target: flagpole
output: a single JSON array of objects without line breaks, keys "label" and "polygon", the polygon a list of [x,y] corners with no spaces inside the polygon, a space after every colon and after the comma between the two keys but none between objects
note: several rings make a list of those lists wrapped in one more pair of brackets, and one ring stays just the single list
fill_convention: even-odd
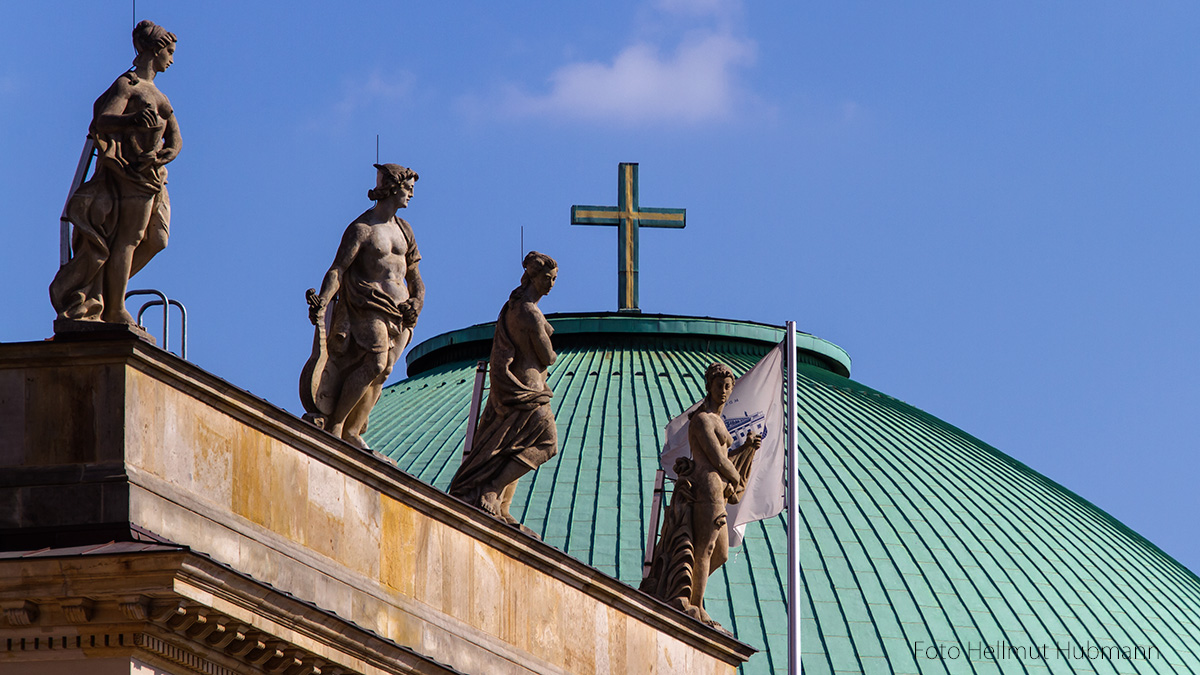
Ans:
[{"label": "flagpole", "polygon": [[786,410],[785,441],[787,452],[787,489],[788,583],[787,598],[788,620],[788,671],[790,675],[801,675],[801,647],[799,597],[800,571],[799,566],[799,526],[800,520],[798,504],[799,485],[796,396],[797,377],[796,336],[795,321],[787,321],[786,326],[785,349],[785,365]]}]

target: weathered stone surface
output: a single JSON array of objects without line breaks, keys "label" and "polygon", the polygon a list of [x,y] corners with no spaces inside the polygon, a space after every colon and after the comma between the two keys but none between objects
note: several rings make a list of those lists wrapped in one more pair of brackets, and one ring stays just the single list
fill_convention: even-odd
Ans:
[{"label": "weathered stone surface", "polygon": [[94,603],[91,599],[82,597],[66,599],[60,603],[62,611],[68,622],[76,624],[82,624],[91,621]]},{"label": "weathered stone surface", "polygon": [[[96,102],[88,136],[97,149],[96,169],[91,179],[79,186],[68,203],[67,214],[74,227],[72,239],[73,258],[61,267],[50,286],[51,301],[60,319],[133,325],[135,321],[125,307],[125,294],[129,279],[167,244],[170,210],[165,166],[179,154],[181,138],[172,105],[155,84],[155,77],[173,64],[176,36],[150,21],[141,21],[133,30],[133,43],[137,52],[132,69],[122,74]],[[73,328],[68,322],[56,323],[56,332]]]},{"label": "weathered stone surface", "polygon": [[369,413],[381,395],[382,387],[409,340],[424,302],[424,285],[419,272],[420,255],[411,226],[396,215],[399,209],[406,208],[418,177],[416,172],[395,164],[377,164],[377,187],[368,192],[368,197],[378,202],[347,227],[333,262],[325,276],[319,294],[312,288],[307,292],[311,320],[315,326],[313,351],[300,376],[300,398],[310,421],[359,448],[367,449],[361,435],[366,428]]},{"label": "weathered stone surface", "polygon": [[27,626],[32,624],[39,616],[39,608],[37,604],[27,600],[10,600],[6,601],[0,601],[0,610],[2,610],[4,618],[10,626]]},{"label": "weathered stone surface", "polygon": [[5,624],[0,645],[0,672],[44,675],[48,673],[134,673],[234,675],[253,672],[298,673],[461,675],[457,670],[369,632],[329,612],[298,600],[176,545],[124,544],[79,549],[41,550],[36,558],[0,558],[0,606],[7,616],[19,614],[18,621]]},{"label": "weathered stone surface", "polygon": [[490,387],[486,406],[479,418],[470,450],[451,482],[449,493],[534,536],[539,536],[519,523],[509,510],[518,479],[554,456],[557,451],[557,432],[550,402],[553,394],[546,381],[548,367],[554,363],[556,355],[551,343],[552,328],[536,304],[552,289],[557,277],[557,263],[549,256],[533,251],[523,260],[524,270],[520,286],[512,291],[497,320],[489,364]]},{"label": "weathered stone surface", "polygon": [[[46,381],[83,368],[95,377],[75,383],[86,390],[102,388],[115,399],[72,412],[69,398],[49,396],[45,400],[64,426],[90,425],[96,428],[94,448],[67,456],[90,457],[89,463],[62,465],[62,452],[44,453],[44,432],[26,433],[23,420],[4,456],[13,463],[0,469],[0,504],[16,498],[23,505],[15,526],[77,527],[105,503],[104,489],[123,487],[125,519],[116,518],[119,506],[106,511],[110,524],[149,533],[185,545],[244,575],[261,581],[418,652],[470,672],[555,673],[643,672],[642,664],[659,664],[659,655],[684,650],[699,671],[732,673],[752,649],[706,628],[654,600],[406,474],[372,454],[358,452],[287,413],[167,353],[137,341],[0,345],[0,382],[10,381],[8,371],[21,370],[24,389],[53,389]],[[64,497],[67,486],[87,490],[100,483],[99,495]],[[121,591],[153,597],[155,585]],[[626,668],[631,652],[644,660]],[[0,541],[8,542],[13,529],[3,529]],[[90,626],[106,611],[98,605]],[[114,425],[102,419],[111,413],[119,417]],[[490,664],[481,671],[464,666],[480,663]],[[119,463],[100,461],[116,455]]]}]

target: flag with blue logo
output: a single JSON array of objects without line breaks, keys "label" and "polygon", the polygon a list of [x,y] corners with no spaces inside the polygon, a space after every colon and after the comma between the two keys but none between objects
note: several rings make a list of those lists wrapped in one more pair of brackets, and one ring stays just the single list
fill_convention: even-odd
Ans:
[{"label": "flag with blue logo", "polygon": [[[783,510],[785,502],[784,476],[786,453],[784,438],[784,378],[783,369],[784,347],[782,342],[748,372],[736,380],[732,393],[723,410],[722,417],[733,440],[730,450],[740,447],[752,430],[762,436],[762,444],[754,458],[744,495],[738,503],[727,505],[730,546],[740,545],[746,524],[775,516]],[[669,422],[665,430],[666,440],[659,461],[668,478],[678,479],[672,467],[679,456],[691,456],[688,439],[689,414],[699,406],[698,402]]]}]

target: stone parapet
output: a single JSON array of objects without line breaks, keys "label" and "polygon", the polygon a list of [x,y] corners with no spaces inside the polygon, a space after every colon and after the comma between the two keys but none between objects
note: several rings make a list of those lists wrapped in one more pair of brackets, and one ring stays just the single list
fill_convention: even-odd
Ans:
[{"label": "stone parapet", "polygon": [[0,548],[24,548],[27,544],[68,546],[111,539],[151,538],[176,543],[419,653],[469,673],[731,673],[754,652],[751,647],[725,636],[543,543],[527,537],[405,473],[380,456],[360,451],[189,363],[135,339],[107,341],[0,345]]}]

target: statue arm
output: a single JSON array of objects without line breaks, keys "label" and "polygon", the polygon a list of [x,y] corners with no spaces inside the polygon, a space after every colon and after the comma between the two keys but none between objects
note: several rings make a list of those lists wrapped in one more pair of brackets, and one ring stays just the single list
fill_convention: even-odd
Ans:
[{"label": "statue arm", "polygon": [[753,462],[758,450],[761,446],[762,440],[760,435],[752,431],[742,445],[729,453],[729,460],[734,466],[742,480],[740,484],[734,483],[726,485],[725,496],[728,503],[738,503],[744,495],[745,482],[749,481]]},{"label": "statue arm", "polygon": [[704,453],[706,457],[725,481],[733,485],[739,485],[743,478],[729,458],[717,429],[719,419],[714,413],[704,413],[695,415],[692,421],[692,429],[689,435],[694,435],[696,449]]},{"label": "statue arm", "polygon": [[181,137],[176,119],[172,112],[166,120],[166,128],[164,132],[163,144],[162,148],[158,151],[158,161],[160,165],[164,165],[174,160],[177,156],[181,148]]},{"label": "statue arm", "polygon": [[408,265],[406,280],[410,296],[402,305],[405,324],[414,325],[423,306],[425,294],[425,287],[419,271],[419,261],[415,261]]},{"label": "statue arm", "polygon": [[762,436],[756,432],[751,431],[742,445],[729,454],[736,456],[744,451],[752,449],[756,450],[760,448],[762,443]]},{"label": "statue arm", "polygon": [[152,127],[163,123],[156,110],[151,106],[129,113],[123,112],[129,101],[131,93],[131,86],[122,75],[106,93],[104,104],[96,110],[92,124],[93,130],[104,133],[119,133],[131,127]]},{"label": "statue arm", "polygon": [[534,317],[536,327],[531,338],[530,342],[533,349],[539,362],[548,366],[553,365],[557,357],[552,345],[550,337],[550,327],[548,323],[539,311]]},{"label": "statue arm", "polygon": [[324,310],[340,288],[343,275],[353,262],[356,257],[365,235],[363,226],[357,223],[348,227],[344,234],[333,263],[324,277],[316,306],[311,308],[310,319],[315,323],[324,314]]},{"label": "statue arm", "polygon": [[557,356],[553,349],[549,334],[550,326],[534,303],[520,301],[514,303],[507,318],[507,325],[519,352],[524,355],[521,360],[529,365],[538,365],[542,370],[553,364]]}]

